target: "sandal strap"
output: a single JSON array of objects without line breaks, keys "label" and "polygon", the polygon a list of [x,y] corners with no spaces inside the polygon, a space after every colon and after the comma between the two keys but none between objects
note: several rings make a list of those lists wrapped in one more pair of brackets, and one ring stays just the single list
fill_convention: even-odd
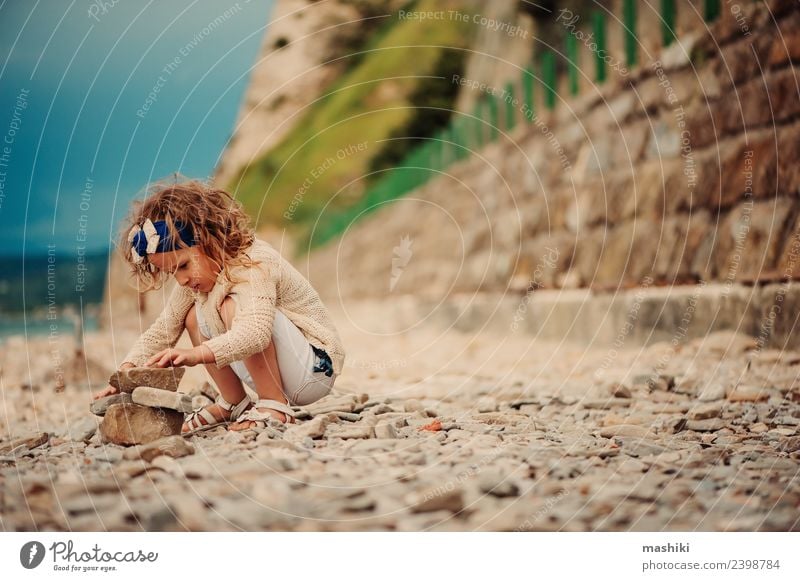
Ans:
[{"label": "sandal strap", "polygon": [[235,404],[228,402],[220,393],[216,399],[216,403],[225,410],[231,412],[230,421],[235,420],[247,407],[252,401],[249,395],[245,394],[244,398],[239,402]]},{"label": "sandal strap", "polygon": [[262,424],[271,419],[275,419],[275,417],[269,413],[256,411],[255,408],[252,408],[238,418],[239,422],[248,421],[261,422]]},{"label": "sandal strap", "polygon": [[283,413],[290,417],[294,418],[296,416],[296,412],[287,404],[273,399],[259,399],[254,403],[253,409],[258,408],[263,408],[272,409]]},{"label": "sandal strap", "polygon": [[[225,424],[236,419],[244,412],[252,400],[248,394],[237,404],[233,404],[229,402],[219,394],[214,402],[225,410],[230,412],[230,418],[222,420],[213,415],[206,407],[189,413],[184,420],[190,427],[193,430],[213,425]],[[205,423],[200,422],[200,418],[204,419]]]},{"label": "sandal strap", "polygon": [[276,400],[268,399],[258,399],[252,407],[239,417],[239,421],[244,421],[265,422],[275,418],[271,413],[259,411],[257,408],[263,408],[272,409],[284,413],[287,418],[287,423],[293,423],[296,413],[292,408],[285,404]]},{"label": "sandal strap", "polygon": [[[218,419],[206,409],[204,407],[203,409],[192,412],[185,420],[188,425],[193,429],[201,427],[205,425],[215,424],[220,423]],[[206,420],[206,424],[202,424],[199,420],[199,416]]]}]

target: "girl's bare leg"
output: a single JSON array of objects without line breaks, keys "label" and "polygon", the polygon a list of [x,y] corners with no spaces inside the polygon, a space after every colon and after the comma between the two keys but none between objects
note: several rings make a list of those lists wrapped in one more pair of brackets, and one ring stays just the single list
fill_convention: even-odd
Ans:
[{"label": "girl's bare leg", "polygon": [[[243,360],[244,364],[255,384],[255,390],[260,398],[267,399],[272,399],[288,404],[288,400],[284,394],[280,372],[274,343],[271,341],[264,351],[254,354]],[[226,329],[230,329],[236,306],[232,298],[227,297],[223,302],[220,314],[225,324]],[[246,420],[229,424],[229,430],[236,431],[249,429],[255,422]],[[258,411],[269,413],[284,423],[288,418],[280,411],[264,408],[257,408]]]},{"label": "girl's bare leg", "polygon": [[[224,399],[233,404],[239,403],[246,394],[241,381],[230,366],[219,368],[212,364],[207,364],[205,367]],[[185,325],[193,345],[198,345],[204,340],[200,333],[195,311],[196,307],[192,306],[187,315]],[[226,419],[230,418],[230,412],[213,403],[205,408],[215,417],[221,419]],[[196,421],[203,425],[207,423],[203,418],[198,416]],[[190,430],[190,426],[184,422],[182,432]]]}]

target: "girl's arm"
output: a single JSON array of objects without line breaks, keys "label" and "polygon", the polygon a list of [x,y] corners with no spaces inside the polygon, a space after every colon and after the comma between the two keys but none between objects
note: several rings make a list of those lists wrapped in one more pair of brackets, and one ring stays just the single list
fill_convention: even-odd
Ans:
[{"label": "girl's arm", "polygon": [[223,367],[266,349],[271,339],[276,306],[279,277],[279,268],[276,264],[250,267],[245,275],[246,280],[236,284],[231,288],[231,292],[237,295],[237,308],[229,331],[202,342],[213,354],[214,359],[213,363],[218,367]]},{"label": "girl's arm", "polygon": [[136,366],[143,366],[150,357],[160,350],[173,347],[177,342],[184,329],[186,316],[194,301],[191,291],[177,284],[169,297],[167,305],[159,316],[153,323],[139,338],[125,357],[123,363],[130,363]]}]

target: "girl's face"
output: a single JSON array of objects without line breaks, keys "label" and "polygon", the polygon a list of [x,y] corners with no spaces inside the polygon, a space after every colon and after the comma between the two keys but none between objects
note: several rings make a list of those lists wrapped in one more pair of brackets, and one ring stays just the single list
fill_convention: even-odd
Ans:
[{"label": "girl's face", "polygon": [[209,292],[215,284],[220,269],[203,253],[197,245],[168,252],[158,253],[148,255],[148,260],[157,268],[174,276],[179,285],[187,287],[196,292]]}]

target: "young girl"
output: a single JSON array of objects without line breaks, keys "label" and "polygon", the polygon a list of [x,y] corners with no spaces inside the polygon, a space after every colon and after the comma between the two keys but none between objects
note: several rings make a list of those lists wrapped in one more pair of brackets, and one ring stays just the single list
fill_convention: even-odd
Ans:
[{"label": "young girl", "polygon": [[[215,403],[188,415],[181,431],[186,435],[222,424],[235,431],[265,424],[271,418],[294,423],[293,405],[307,405],[329,394],[344,365],[344,349],[324,304],[307,279],[266,242],[255,238],[242,206],[226,192],[193,180],[171,185],[158,185],[146,200],[135,204],[121,232],[120,244],[125,258],[146,290],[160,287],[169,274],[178,281],[165,309],[129,351],[120,368],[139,366],[192,366],[203,363],[220,392]],[[190,349],[173,348],[185,328],[194,347]],[[94,400],[117,392],[112,385],[94,395]],[[243,387],[243,382],[257,393],[260,398],[254,403]]]}]

